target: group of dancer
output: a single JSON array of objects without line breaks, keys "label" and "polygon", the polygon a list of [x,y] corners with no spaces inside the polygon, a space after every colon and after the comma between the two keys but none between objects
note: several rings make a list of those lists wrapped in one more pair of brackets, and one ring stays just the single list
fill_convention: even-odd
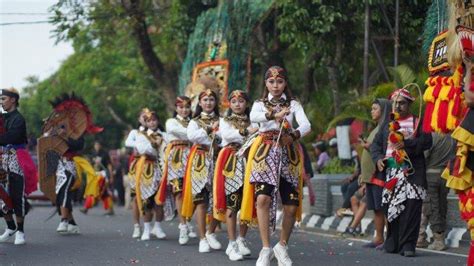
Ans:
[{"label": "group of dancer", "polygon": [[[218,93],[212,88],[205,88],[198,96],[198,102],[193,113],[191,109],[191,99],[185,96],[176,97],[174,116],[166,121],[166,130],[162,129],[156,113],[144,108],[139,117],[140,128],[131,131],[126,141],[126,146],[135,149],[135,155],[130,165],[129,178],[132,190],[134,226],[132,237],[148,241],[153,234],[159,239],[167,237],[161,227],[166,200],[173,199],[180,219],[178,243],[184,246],[194,234],[189,222],[194,216],[200,241],[198,251],[204,253],[223,248],[215,233],[219,222],[225,222],[229,241],[225,251],[231,261],[241,260],[252,253],[245,238],[250,225],[258,225],[263,246],[256,265],[268,265],[274,256],[283,265],[291,265],[287,243],[301,206],[302,188],[302,161],[298,139],[310,132],[310,124],[300,103],[294,99],[289,89],[285,69],[274,65],[265,73],[265,89],[262,97],[252,105],[247,93],[240,90],[232,91],[228,98],[230,107],[224,115],[220,117]],[[271,250],[270,245],[270,232],[275,229],[277,197],[279,191],[284,213],[280,240]],[[152,230],[151,225],[153,213],[157,217]],[[237,219],[240,211],[239,232],[237,236]],[[143,232],[139,222],[141,215],[144,221]],[[295,121],[299,127],[292,128]]]}]

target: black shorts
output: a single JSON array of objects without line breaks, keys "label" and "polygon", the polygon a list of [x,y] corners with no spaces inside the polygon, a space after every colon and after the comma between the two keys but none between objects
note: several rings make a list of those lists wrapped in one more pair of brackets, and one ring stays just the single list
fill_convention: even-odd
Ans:
[{"label": "black shorts", "polygon": [[178,178],[171,180],[170,183],[172,187],[172,193],[175,194],[181,193],[183,190],[183,179],[181,178]]},{"label": "black shorts", "polygon": [[366,191],[367,209],[377,211],[382,210],[382,197],[383,187],[378,186],[378,185],[367,183],[366,186]]},{"label": "black shorts", "polygon": [[227,209],[231,210],[233,213],[237,213],[240,210],[242,201],[243,192],[243,188],[241,187],[240,189],[226,196],[226,203]]},{"label": "black shorts", "polygon": [[[288,205],[299,206],[299,194],[297,190],[287,181],[281,177],[279,187],[280,196],[282,201],[283,206],[284,205]],[[274,186],[269,184],[260,182],[256,182],[255,185],[255,194],[257,198],[259,194],[260,195],[264,195],[271,196],[274,189]]]},{"label": "black shorts", "polygon": [[142,206],[143,210],[142,210],[143,212],[153,210],[156,205],[155,203],[155,199],[154,199],[156,194],[155,194],[150,197],[142,201]]},{"label": "black shorts", "polygon": [[193,202],[195,205],[202,204],[208,204],[209,202],[209,193],[207,188],[203,188],[201,192],[193,196]]}]

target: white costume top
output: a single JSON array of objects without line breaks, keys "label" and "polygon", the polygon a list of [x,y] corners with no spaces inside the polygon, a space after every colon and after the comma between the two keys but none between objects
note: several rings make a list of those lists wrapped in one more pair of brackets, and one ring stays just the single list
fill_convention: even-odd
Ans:
[{"label": "white costume top", "polygon": [[206,130],[198,125],[198,124],[195,120],[191,120],[189,123],[187,130],[187,136],[189,141],[195,144],[200,144],[210,146],[211,144],[211,139]]},{"label": "white costume top", "polygon": [[[146,131],[136,131],[132,136],[132,132],[131,131],[126,141],[126,146],[128,147],[132,147],[139,153],[137,154],[144,155],[142,154],[150,155],[156,157],[159,155],[161,148],[158,150],[153,147],[152,144],[146,135],[150,136],[155,131],[149,130]],[[163,138],[163,142],[166,142],[165,141],[165,137],[162,131],[158,130],[155,132],[161,134]],[[162,144],[160,147],[164,146],[162,142]]]},{"label": "white costume top", "polygon": [[[246,138],[246,136],[241,135],[238,129],[235,127],[224,118],[220,118],[218,135],[221,137],[222,141],[220,146],[224,147],[225,146],[231,143],[236,143],[243,144]],[[251,124],[248,128],[252,127],[254,128],[259,127],[255,124]]]},{"label": "white costume top", "polygon": [[129,148],[135,148],[135,145],[137,137],[140,133],[140,132],[145,130],[146,129],[142,126],[140,126],[139,129],[134,129],[130,131],[125,142],[125,146]]},{"label": "white costume top", "polygon": [[167,140],[169,142],[176,140],[182,140],[187,141],[188,139],[187,133],[187,129],[179,120],[183,121],[184,120],[181,116],[177,115],[176,118],[171,118],[167,120],[165,126],[166,126]]},{"label": "white costume top", "polygon": [[[250,115],[250,119],[252,123],[259,123],[259,132],[265,132],[275,130],[277,131],[280,130],[280,124],[274,120],[267,120],[266,115],[268,111],[263,102],[262,101],[258,101],[253,104],[252,109]],[[301,138],[311,131],[311,126],[309,121],[305,113],[303,108],[299,102],[295,100],[291,100],[290,105],[290,114],[285,117],[292,127],[294,118],[298,124],[298,128],[295,129],[299,131]],[[274,98],[270,93],[268,96],[268,101]],[[286,95],[282,94],[281,98],[286,99]]]}]

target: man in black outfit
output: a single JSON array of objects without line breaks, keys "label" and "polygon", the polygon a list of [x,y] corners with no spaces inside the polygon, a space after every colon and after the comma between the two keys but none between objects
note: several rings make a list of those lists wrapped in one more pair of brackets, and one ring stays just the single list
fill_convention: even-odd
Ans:
[{"label": "man in black outfit", "polygon": [[[404,138],[389,138],[389,124],[385,125],[377,134],[370,148],[371,155],[377,170],[375,178],[384,185],[382,196],[382,202],[388,224],[387,229],[387,237],[384,243],[384,250],[389,253],[398,253],[404,256],[410,257],[414,256],[420,226],[422,202],[426,195],[427,184],[425,159],[423,152],[431,147],[432,143],[431,135],[422,132],[422,125],[416,126],[419,120],[410,113],[410,107],[415,99],[406,89],[397,89],[390,97],[396,113],[400,114],[396,122],[400,128],[396,131],[402,134]],[[408,156],[401,162],[395,161],[396,154],[404,150]]]},{"label": "man in black outfit", "polygon": [[[19,98],[19,93],[14,89],[2,89],[0,92],[0,98],[3,110],[7,112],[2,117],[3,126],[0,130],[1,161],[0,164],[0,188],[4,193],[4,198],[0,198],[0,216],[3,216],[7,224],[6,230],[0,237],[0,242],[5,242],[15,234],[15,238],[14,245],[20,245],[25,244],[24,229],[24,218],[30,208],[30,206],[26,198],[25,189],[25,176],[18,160],[17,153],[17,149],[25,149],[27,142],[26,124],[24,118],[21,113],[17,110]],[[16,223],[13,217],[15,213]]]}]

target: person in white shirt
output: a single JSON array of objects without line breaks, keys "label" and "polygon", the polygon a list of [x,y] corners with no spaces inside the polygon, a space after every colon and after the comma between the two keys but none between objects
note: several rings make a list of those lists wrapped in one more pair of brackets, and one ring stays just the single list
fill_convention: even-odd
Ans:
[{"label": "person in white shirt", "polygon": [[136,165],[136,161],[138,156],[137,151],[135,147],[137,137],[141,132],[145,131],[146,124],[145,121],[145,112],[149,112],[148,108],[143,108],[140,112],[138,119],[139,125],[138,129],[134,129],[130,131],[125,142],[125,147],[133,149],[133,156],[135,157],[130,165],[130,168],[128,172],[128,178],[129,186],[131,191],[130,195],[132,207],[132,215],[134,224],[134,228],[132,236],[134,238],[140,238],[141,234],[140,225],[140,210],[138,209],[138,205],[136,199],[135,200],[136,195],[135,190],[135,168],[131,167]]},{"label": "person in white shirt", "polygon": [[[255,140],[250,148],[246,170],[243,201],[241,211],[241,221],[249,223],[254,219],[252,213],[255,206],[258,220],[258,226],[263,247],[258,258],[256,265],[269,265],[273,254],[277,258],[279,265],[293,265],[288,253],[288,241],[296,218],[301,219],[303,160],[296,141],[311,131],[311,126],[301,104],[293,98],[288,86],[286,71],[278,66],[272,66],[265,73],[265,87],[263,97],[254,103],[250,115],[251,123],[258,123],[260,135]],[[274,230],[276,222],[276,205],[278,192],[280,193],[283,209],[283,219],[280,240],[272,250],[270,246],[270,227]],[[293,128],[293,124],[296,119],[298,128]]]},{"label": "person in white shirt", "polygon": [[171,191],[174,197],[178,213],[180,218],[179,231],[179,237],[178,241],[180,245],[184,245],[189,241],[189,237],[196,237],[196,234],[192,230],[191,226],[181,214],[182,202],[183,181],[191,144],[188,139],[187,134],[187,128],[190,121],[191,113],[191,100],[185,96],[177,96],[175,103],[176,109],[173,117],[166,121],[166,129],[168,144],[165,152],[164,173],[159,192],[160,193],[158,201],[162,202],[166,199],[162,192],[166,191],[166,189],[161,187],[166,184],[171,186]]},{"label": "person in white shirt", "polygon": [[[149,240],[152,233],[159,239],[163,239],[167,236],[163,231],[160,223],[163,219],[163,206],[156,206],[154,198],[159,186],[162,174],[159,159],[159,153],[163,140],[163,134],[158,128],[159,123],[158,118],[155,112],[145,111],[145,119],[146,129],[143,131],[139,131],[133,144],[139,156],[132,162],[130,171],[135,178],[134,186],[136,194],[136,199],[139,209],[143,213],[144,219],[144,229],[141,238],[144,241]],[[156,221],[153,230],[151,230],[151,220],[153,216],[153,210],[156,210]]]},{"label": "person in white shirt", "polygon": [[222,148],[217,158],[214,178],[213,205],[214,218],[223,222],[226,222],[229,242],[226,253],[231,261],[243,260],[243,256],[249,256],[251,252],[245,239],[248,228],[247,224],[240,223],[239,238],[236,238],[236,217],[241,205],[245,167],[245,160],[244,156],[239,156],[237,152],[241,147],[247,137],[259,129],[251,125],[249,117],[250,110],[249,105],[249,97],[244,91],[236,90],[229,95],[230,108],[227,113],[226,117],[220,119],[219,126],[219,134],[222,139]]},{"label": "person in white shirt", "polygon": [[190,219],[193,214],[193,208],[195,205],[196,217],[200,237],[199,250],[200,253],[210,252],[211,248],[217,250],[221,248],[220,242],[218,241],[214,232],[218,223],[215,219],[211,219],[208,231],[206,233],[206,217],[209,210],[211,210],[210,214],[212,214],[212,208],[208,208],[212,203],[212,182],[217,145],[218,136],[216,134],[219,123],[218,98],[216,93],[209,88],[199,94],[199,102],[194,117],[189,123],[187,130],[187,136],[189,141],[193,143],[188,160],[185,177],[184,192],[182,214],[186,219]]}]

